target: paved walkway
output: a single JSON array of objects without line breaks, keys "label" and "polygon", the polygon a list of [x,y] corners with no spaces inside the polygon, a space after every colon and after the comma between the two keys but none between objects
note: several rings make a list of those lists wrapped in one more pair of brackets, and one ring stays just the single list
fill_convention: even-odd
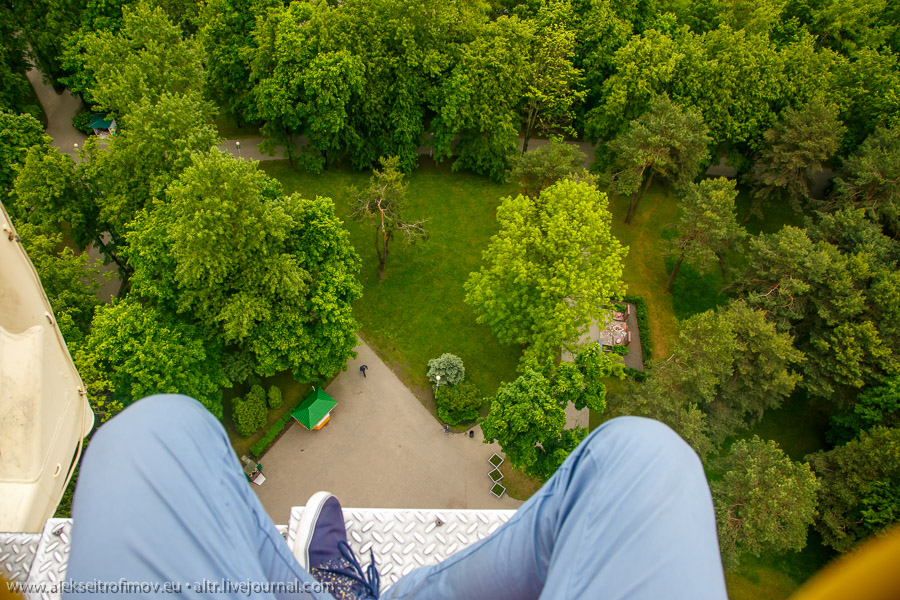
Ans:
[{"label": "paved walkway", "polygon": [[81,99],[66,90],[61,94],[57,94],[52,87],[44,82],[41,73],[33,67],[28,71],[27,76],[45,112],[48,123],[46,132],[53,140],[53,145],[63,152],[75,156],[74,144],[78,143],[80,147],[88,137],[76,129],[70,124],[73,117],[81,106]]},{"label": "paved walkway", "polygon": [[[226,140],[217,147],[221,150],[246,159],[261,161],[286,159],[283,146],[278,146],[273,155],[260,152],[258,148],[259,144],[263,142],[265,138],[261,137],[251,137],[242,139]],[[584,166],[589,169],[594,159],[594,153],[595,147],[588,142],[580,141],[569,142],[577,145],[585,155]],[[550,140],[541,138],[531,138],[529,142],[529,152],[548,144]],[[420,155],[432,155],[433,150],[430,146],[424,145],[417,148]],[[298,149],[306,144],[306,136],[298,136],[295,144]],[[518,146],[521,151],[523,138],[519,137]],[[423,142],[429,139],[431,135],[425,135]]]},{"label": "paved walkway", "polygon": [[[489,457],[500,449],[495,444],[486,445],[479,427],[475,427],[475,437],[471,440],[467,433],[444,434],[440,424],[409,390],[365,343],[361,342],[356,348],[359,357],[348,362],[348,370],[340,374],[326,390],[338,403],[329,422],[322,430],[310,432],[295,422],[260,460],[266,480],[262,486],[252,486],[275,523],[287,523],[291,506],[303,505],[314,492],[324,490],[334,493],[345,506],[369,507],[457,509],[514,509],[522,503],[505,496],[500,500],[490,494]],[[361,364],[369,366],[366,378],[358,371]]]}]

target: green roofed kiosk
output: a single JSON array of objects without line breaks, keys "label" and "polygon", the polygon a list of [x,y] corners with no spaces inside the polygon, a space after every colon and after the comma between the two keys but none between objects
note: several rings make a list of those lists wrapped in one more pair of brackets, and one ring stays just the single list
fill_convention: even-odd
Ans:
[{"label": "green roofed kiosk", "polygon": [[117,127],[117,122],[113,119],[108,119],[106,115],[98,114],[94,114],[89,125],[97,136],[101,137],[112,136],[116,135]]},{"label": "green roofed kiosk", "polygon": [[337,404],[335,400],[322,390],[314,387],[312,389],[297,408],[293,410],[291,414],[293,418],[308,430],[320,430],[330,419],[330,413]]}]

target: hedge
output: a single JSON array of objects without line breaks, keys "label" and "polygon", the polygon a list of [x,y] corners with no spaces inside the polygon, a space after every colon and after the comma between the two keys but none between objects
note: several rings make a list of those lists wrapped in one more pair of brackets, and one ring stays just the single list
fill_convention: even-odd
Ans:
[{"label": "hedge", "polygon": [[270,445],[281,433],[292,418],[291,412],[287,412],[277,421],[268,428],[262,438],[251,447],[250,451],[256,458],[260,458]]}]

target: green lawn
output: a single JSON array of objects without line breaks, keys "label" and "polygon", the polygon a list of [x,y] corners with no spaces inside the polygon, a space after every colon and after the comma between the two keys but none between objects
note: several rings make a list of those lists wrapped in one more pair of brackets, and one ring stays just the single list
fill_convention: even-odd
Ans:
[{"label": "green lawn", "polygon": [[421,167],[409,176],[406,217],[412,220],[427,219],[428,239],[411,247],[398,237],[391,243],[384,281],[378,282],[373,226],[371,222],[348,219],[353,204],[352,187],[364,188],[370,175],[334,166],[319,176],[292,170],[286,161],[261,163],[264,170],[281,181],[287,193],[298,192],[308,197],[318,195],[333,198],[338,216],[344,220],[353,244],[362,260],[360,279],[364,287],[363,298],[354,305],[354,312],[361,325],[363,337],[427,406],[433,409],[426,371],[428,361],[446,351],[459,355],[465,363],[467,376],[485,396],[493,395],[500,383],[513,380],[520,352],[518,348],[499,345],[488,327],[475,324],[474,312],[464,303],[463,285],[469,273],[480,268],[482,251],[496,230],[495,212],[501,197],[512,192],[514,187],[468,173],[453,173],[448,165],[436,165],[423,158]]},{"label": "green lawn", "polygon": [[651,335],[654,355],[658,357],[668,356],[673,341],[677,335],[677,329],[671,294],[664,289],[668,276],[665,263],[665,254],[668,249],[663,235],[667,224],[676,222],[679,216],[677,198],[663,185],[655,184],[646,192],[638,209],[632,225],[625,225],[624,218],[628,207],[629,197],[611,198],[610,209],[613,215],[613,234],[625,245],[629,246],[629,253],[625,260],[624,279],[629,293],[643,296],[647,303],[651,332],[640,331],[641,336]]},{"label": "green lawn", "polygon": [[[333,167],[320,176],[292,170],[285,161],[261,163],[264,170],[281,181],[287,192],[331,197],[363,262],[360,277],[365,295],[354,307],[364,338],[428,406],[431,398],[425,373],[427,361],[443,352],[452,352],[464,358],[468,376],[486,397],[493,394],[500,382],[514,379],[519,350],[498,345],[488,328],[476,325],[472,311],[463,303],[463,284],[468,274],[480,266],[480,253],[496,230],[495,211],[501,197],[514,191],[512,186],[496,184],[475,175],[452,172],[449,167],[424,160],[422,166],[409,176],[408,219],[428,219],[429,240],[412,247],[397,239],[392,245],[384,281],[378,283],[372,224],[348,219],[352,204],[352,187],[363,188],[369,174]],[[629,293],[642,295],[647,300],[651,331],[640,334],[652,336],[655,356],[667,357],[677,334],[677,320],[726,302],[723,279],[717,268],[705,275],[684,263],[671,293],[666,291],[668,224],[678,220],[678,200],[665,186],[657,185],[648,190],[631,227],[623,223],[628,199],[612,199],[613,232],[629,249],[624,276]],[[824,563],[830,556],[812,533],[808,547],[799,553],[746,558],[740,571],[727,577],[732,599],[784,599]],[[797,395],[780,410],[771,412],[750,432],[778,441],[795,460],[821,447],[828,417],[813,410],[801,395]],[[751,219],[745,224],[752,233],[774,231],[784,223],[800,222],[788,207],[768,207],[765,221]],[[525,499],[537,489],[536,481],[510,471],[503,480],[511,496]],[[739,200],[739,212],[746,215],[750,200],[743,193]],[[727,260],[733,273],[740,267],[740,255]],[[591,415],[592,428],[604,420],[604,415]],[[611,381],[608,391],[614,394],[620,383]]]}]

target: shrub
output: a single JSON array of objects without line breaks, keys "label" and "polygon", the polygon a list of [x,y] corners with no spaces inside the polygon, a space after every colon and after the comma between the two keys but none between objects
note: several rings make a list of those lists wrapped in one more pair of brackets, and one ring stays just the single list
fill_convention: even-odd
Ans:
[{"label": "shrub", "polygon": [[649,324],[647,304],[642,296],[634,295],[626,295],[623,300],[635,305],[635,314],[638,326],[642,349],[643,361],[645,365],[652,359],[652,343]]},{"label": "shrub", "polygon": [[253,384],[247,396],[247,399],[261,400],[265,405],[266,399],[266,394],[265,390],[261,385],[257,384]]},{"label": "shrub", "polygon": [[450,425],[455,425],[462,422],[473,421],[478,417],[478,413],[482,400],[476,386],[469,382],[465,382],[450,386],[441,385],[437,390],[436,394],[437,414],[441,420]]},{"label": "shrub", "polygon": [[627,346],[623,345],[613,345],[611,351],[620,356],[625,356],[629,350]]},{"label": "shrub", "polygon": [[626,376],[631,378],[636,381],[641,382],[645,381],[647,377],[646,371],[642,371],[629,367],[624,367],[623,371]]},{"label": "shrub", "polygon": [[244,400],[235,399],[233,419],[237,433],[243,437],[248,437],[265,425],[267,417],[267,410],[264,389],[261,394],[255,394],[251,391]]},{"label": "shrub", "polygon": [[223,366],[226,376],[232,384],[242,384],[249,381],[253,374],[254,362],[252,356],[248,353],[242,352],[226,354],[223,360]]},{"label": "shrub", "polygon": [[289,411],[267,429],[263,437],[251,447],[250,451],[256,458],[260,458],[264,452],[268,449],[269,445],[274,441],[292,419],[292,415]]},{"label": "shrub", "polygon": [[427,371],[427,376],[433,385],[437,383],[437,376],[440,376],[441,386],[447,385],[452,386],[462,382],[465,378],[465,369],[462,359],[455,355],[448,353],[444,353],[440,357],[429,360]]},{"label": "shrub", "polygon": [[87,111],[77,112],[72,118],[72,126],[77,130],[89,135],[93,134],[93,130],[90,126],[93,116],[91,112]]},{"label": "shrub", "polygon": [[283,403],[283,398],[282,393],[279,387],[275,385],[272,385],[269,390],[268,395],[268,405],[269,409],[275,409],[281,407]]}]

